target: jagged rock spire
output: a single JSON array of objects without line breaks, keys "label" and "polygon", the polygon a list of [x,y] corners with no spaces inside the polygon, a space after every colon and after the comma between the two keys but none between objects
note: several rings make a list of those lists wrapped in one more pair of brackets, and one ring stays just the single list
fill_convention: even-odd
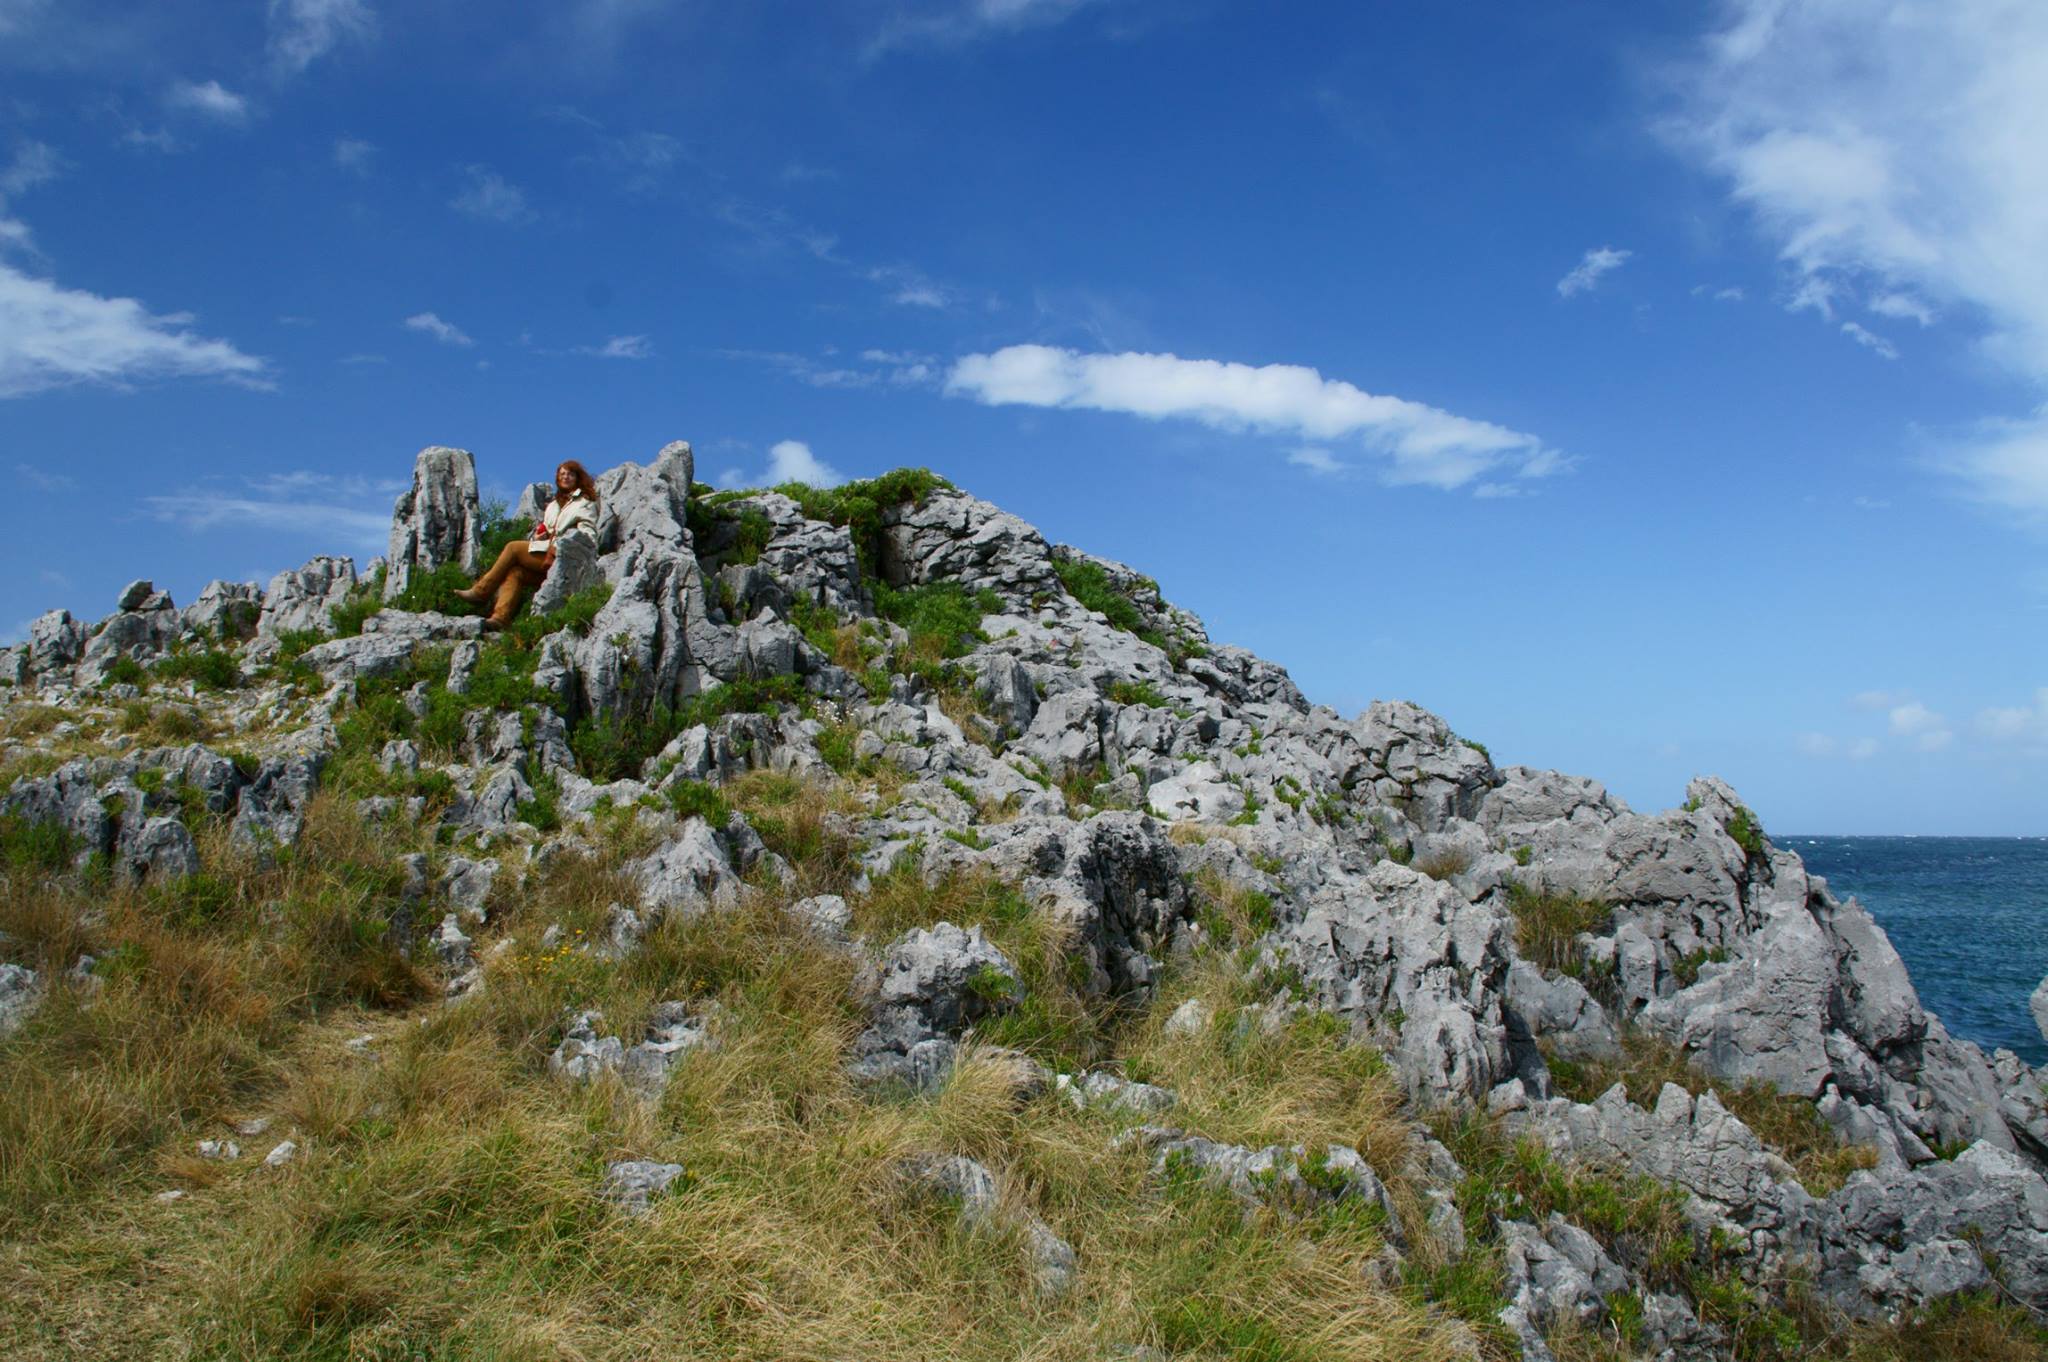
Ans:
[{"label": "jagged rock spire", "polygon": [[412,485],[396,502],[389,542],[385,600],[395,599],[409,584],[415,572],[428,572],[453,562],[474,571],[478,566],[482,520],[473,455],[465,450],[431,445],[417,455]]}]

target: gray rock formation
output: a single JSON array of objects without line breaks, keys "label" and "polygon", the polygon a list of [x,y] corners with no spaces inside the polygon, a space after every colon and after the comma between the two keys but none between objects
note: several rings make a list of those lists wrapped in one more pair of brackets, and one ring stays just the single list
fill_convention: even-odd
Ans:
[{"label": "gray rock formation", "polygon": [[659,1005],[648,1021],[643,1039],[629,1048],[618,1037],[599,1033],[603,1015],[593,1010],[579,1014],[548,1061],[549,1073],[567,1082],[588,1082],[607,1075],[617,1075],[628,1087],[650,1100],[658,1097],[667,1084],[672,1067],[688,1052],[716,1045],[715,1025],[720,1015],[715,1005],[695,1008],[686,1002],[672,1001]]},{"label": "gray rock formation", "polygon": [[664,1194],[685,1172],[683,1165],[649,1160],[623,1160],[607,1163],[599,1195],[629,1215],[642,1216],[650,1213],[652,1200]]},{"label": "gray rock formation", "polygon": [[13,963],[0,963],[0,1039],[12,1034],[32,1015],[41,998],[40,981],[35,971]]},{"label": "gray rock formation", "polygon": [[896,1171],[907,1187],[922,1195],[944,1199],[956,1205],[959,1224],[970,1232],[1008,1226],[1020,1233],[1039,1292],[1048,1297],[1061,1295],[1071,1286],[1079,1262],[1073,1248],[1030,1210],[1006,1207],[995,1176],[982,1164],[958,1155],[919,1155],[901,1160]]},{"label": "gray rock formation", "polygon": [[298,569],[277,574],[266,589],[256,627],[259,645],[266,645],[271,652],[279,635],[290,632],[334,633],[330,611],[346,603],[358,583],[352,558],[316,557]]},{"label": "gray rock formation", "polygon": [[957,1034],[978,1019],[1009,1007],[1021,996],[1022,985],[1015,968],[988,940],[980,927],[966,931],[942,921],[930,929],[912,929],[890,945],[883,958],[875,991],[871,1024],[855,1041],[850,1070],[861,1081],[899,1080],[917,1088],[933,1088],[950,1072]]},{"label": "gray rock formation", "polygon": [[468,451],[432,445],[417,454],[411,487],[399,497],[394,510],[387,557],[384,599],[395,600],[419,576],[451,563],[473,572],[479,569],[482,522],[473,456]]}]

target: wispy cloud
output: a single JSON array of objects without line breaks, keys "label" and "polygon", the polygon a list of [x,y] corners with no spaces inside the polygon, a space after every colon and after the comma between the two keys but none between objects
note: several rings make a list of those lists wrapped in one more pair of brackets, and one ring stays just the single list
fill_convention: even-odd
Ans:
[{"label": "wispy cloud", "polygon": [[601,358],[616,359],[644,359],[652,356],[653,351],[645,335],[613,336],[600,346],[580,346],[575,348],[575,353]]},{"label": "wispy cloud", "polygon": [[794,481],[821,488],[836,486],[846,481],[845,475],[818,458],[806,443],[794,440],[782,440],[769,449],[768,481],[773,485]]},{"label": "wispy cloud", "polygon": [[301,471],[269,475],[220,489],[143,497],[145,512],[157,520],[200,532],[226,527],[333,536],[350,548],[377,549],[387,543],[391,520],[391,501],[402,487],[395,483]]},{"label": "wispy cloud", "polygon": [[1577,265],[1556,283],[1556,290],[1561,297],[1568,298],[1595,289],[1603,276],[1621,267],[1632,255],[1633,251],[1603,246],[1587,250]]},{"label": "wispy cloud", "polygon": [[444,344],[460,347],[471,347],[474,343],[472,338],[455,325],[439,317],[436,313],[429,311],[407,317],[402,324],[407,329],[428,335]]},{"label": "wispy cloud", "polygon": [[1382,481],[1456,489],[1497,471],[1531,479],[1563,470],[1566,460],[1535,437],[1408,400],[1373,394],[1302,365],[1262,365],[1131,352],[1091,354],[1038,345],[1014,345],[990,354],[970,354],[952,365],[944,390],[985,403],[1118,412],[1154,419],[1185,419],[1223,430],[1250,430],[1321,442],[1349,438],[1380,460]]},{"label": "wispy cloud", "polygon": [[1896,292],[1877,295],[1867,302],[1868,309],[1875,314],[1906,320],[1911,320],[1924,327],[1933,325],[1937,319],[1937,314],[1929,305],[1907,293]]},{"label": "wispy cloud", "polygon": [[450,208],[482,220],[519,225],[535,217],[523,190],[486,166],[471,164],[461,168],[462,186],[449,201]]},{"label": "wispy cloud", "polygon": [[265,360],[243,353],[228,341],[200,336],[191,330],[191,313],[153,314],[135,299],[107,297],[66,287],[0,262],[0,398],[16,398],[77,384],[100,384],[121,387],[147,381],[180,378],[214,378],[252,387],[271,386]]},{"label": "wispy cloud", "polygon": [[1946,718],[1918,701],[1911,701],[1891,708],[1887,716],[1889,731],[1894,735],[1911,740],[1916,747],[1923,751],[1937,751],[1948,746],[1954,735]]},{"label": "wispy cloud", "polygon": [[901,0],[864,50],[869,60],[898,48],[921,46],[954,46],[1057,24],[1100,0]]},{"label": "wispy cloud", "polygon": [[776,368],[811,386],[832,389],[859,389],[885,386],[916,387],[936,381],[940,376],[939,360],[933,355],[870,349],[863,351],[859,361],[867,367],[855,367],[849,362],[838,362],[835,355],[822,361],[796,353],[729,349],[715,352],[725,357],[763,364]]},{"label": "wispy cloud", "polygon": [[1841,331],[1859,344],[1871,350],[1884,359],[1895,360],[1899,357],[1899,352],[1889,340],[1852,321],[1848,321],[1841,324]]},{"label": "wispy cloud", "polygon": [[75,479],[25,462],[17,462],[14,466],[14,474],[16,481],[38,491],[52,493],[74,491],[78,485]]},{"label": "wispy cloud", "polygon": [[[1785,261],[1794,281],[1789,304],[1835,321],[1836,308],[1858,302],[1875,314],[1931,325],[1944,313],[1974,327],[1983,351],[2036,388],[2048,384],[2048,253],[2040,249],[2048,213],[2048,183],[2034,130],[2048,125],[2048,6],[2017,1],[1889,0],[1880,14],[1850,0],[1725,0],[1726,24],[1709,38],[1678,86],[1682,110],[1663,128],[1675,148],[1720,179]],[[1987,502],[2035,516],[2048,516],[2048,416],[2039,411],[1965,431],[1943,445],[1941,460],[1967,492]]]},{"label": "wispy cloud", "polygon": [[1296,449],[1287,454],[1287,461],[1291,464],[1322,476],[1338,476],[1351,471],[1351,466],[1336,459],[1325,449],[1310,446]]},{"label": "wispy cloud", "polygon": [[334,142],[332,155],[336,166],[357,176],[367,176],[371,170],[376,148],[373,144],[365,140],[349,137],[340,137]]},{"label": "wispy cloud", "polygon": [[63,161],[49,144],[30,139],[25,139],[16,143],[12,156],[5,169],[0,171],[0,207],[4,207],[4,198],[18,195],[56,178],[63,168]]},{"label": "wispy cloud", "polygon": [[273,73],[280,77],[295,76],[344,43],[368,44],[377,34],[376,14],[361,0],[270,0],[268,15],[268,53]]},{"label": "wispy cloud", "polygon": [[2036,691],[2030,703],[2015,707],[1987,707],[1979,712],[1975,721],[1976,730],[1985,738],[2002,743],[2019,742],[2034,745],[2048,744],[2048,686]]},{"label": "wispy cloud", "polygon": [[185,112],[226,123],[241,123],[249,117],[250,109],[246,98],[225,88],[216,79],[198,83],[181,80],[171,86],[165,97],[166,105],[174,110]]}]

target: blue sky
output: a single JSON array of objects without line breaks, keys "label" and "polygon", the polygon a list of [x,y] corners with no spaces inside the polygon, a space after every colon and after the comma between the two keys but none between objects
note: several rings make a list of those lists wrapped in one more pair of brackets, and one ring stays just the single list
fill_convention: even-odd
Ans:
[{"label": "blue sky", "polygon": [[14,635],[52,605],[96,619],[137,575],[188,601],[209,578],[262,579],[319,551],[374,555],[414,451],[431,442],[469,447],[500,494],[571,456],[604,465],[689,438],[706,482],[858,476],[924,463],[1068,542],[1142,566],[1226,640],[1286,663],[1312,697],[1351,712],[1375,697],[1414,698],[1507,761],[1595,774],[1639,808],[1677,803],[1691,773],[1722,774],[1782,831],[2048,833],[2048,566],[2040,561],[2048,490],[2048,10],[2029,0],[1263,6],[1219,0],[887,0],[829,5],[567,0],[538,20],[458,0],[284,0],[250,4],[0,0],[0,459],[24,507],[0,545]]}]

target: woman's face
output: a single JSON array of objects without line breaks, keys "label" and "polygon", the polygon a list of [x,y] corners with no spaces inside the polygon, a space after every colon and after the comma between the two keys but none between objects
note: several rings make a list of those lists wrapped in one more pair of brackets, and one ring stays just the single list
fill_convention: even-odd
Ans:
[{"label": "woman's face", "polygon": [[577,482],[575,475],[567,466],[559,467],[555,479],[558,490],[563,493],[571,492],[576,488]]}]

